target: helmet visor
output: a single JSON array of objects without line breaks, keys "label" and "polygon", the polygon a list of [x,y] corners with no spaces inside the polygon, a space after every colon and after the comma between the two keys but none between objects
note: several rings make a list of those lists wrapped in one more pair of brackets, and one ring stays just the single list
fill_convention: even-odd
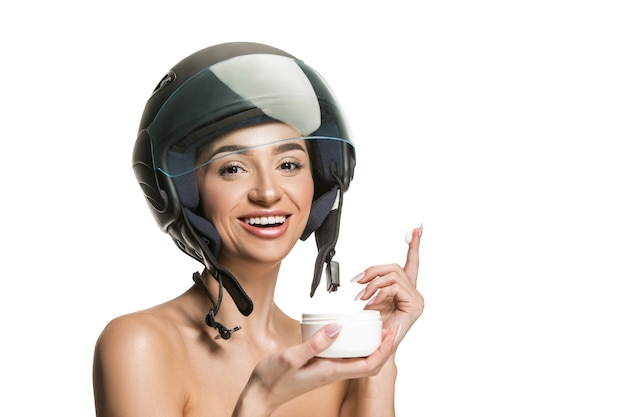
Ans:
[{"label": "helmet visor", "polygon": [[[331,180],[332,176],[331,167],[336,171],[342,171],[345,164],[345,154],[354,155],[353,143],[348,139],[326,136],[306,136],[301,137],[278,139],[272,139],[250,142],[229,142],[219,146],[210,146],[215,142],[210,142],[205,146],[193,152],[188,151],[182,153],[169,151],[167,167],[161,167],[157,169],[170,178],[180,177],[193,172],[198,169],[220,161],[224,162],[238,156],[245,156],[252,155],[254,151],[267,147],[272,147],[277,155],[306,148],[309,154],[310,161],[318,174]],[[304,143],[304,147],[297,144]]]},{"label": "helmet visor", "polygon": [[[318,75],[303,63],[290,58],[274,55],[255,54],[236,57],[212,65],[197,73],[177,88],[168,98],[161,107],[147,129],[151,137],[157,140],[170,149],[174,147],[178,151],[203,145],[195,143],[199,136],[206,138],[211,129],[215,133],[234,124],[240,124],[249,119],[261,117],[285,123],[293,127],[303,136],[314,134],[322,125],[325,109],[335,104],[333,98]],[[199,129],[203,131],[199,135],[195,134]]]}]

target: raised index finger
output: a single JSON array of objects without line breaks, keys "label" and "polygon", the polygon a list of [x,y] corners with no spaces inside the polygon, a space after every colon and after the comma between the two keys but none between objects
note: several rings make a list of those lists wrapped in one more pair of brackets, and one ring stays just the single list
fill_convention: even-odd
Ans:
[{"label": "raised index finger", "polygon": [[411,280],[412,283],[415,284],[417,280],[419,265],[419,248],[423,229],[423,225],[421,223],[418,228],[411,230],[410,241],[408,239],[409,234],[407,232],[407,239],[409,245],[407,253],[406,264],[405,262],[404,270]]}]

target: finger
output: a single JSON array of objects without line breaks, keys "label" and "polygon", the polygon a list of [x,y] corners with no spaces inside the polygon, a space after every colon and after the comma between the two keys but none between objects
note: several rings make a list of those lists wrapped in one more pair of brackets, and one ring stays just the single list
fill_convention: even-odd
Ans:
[{"label": "finger", "polygon": [[357,282],[363,284],[370,282],[378,277],[386,275],[392,273],[400,273],[402,269],[402,266],[395,264],[388,264],[384,265],[371,266],[351,280],[351,282]]},{"label": "finger", "polygon": [[415,286],[407,280],[402,278],[406,274],[391,273],[380,276],[376,279],[369,282],[365,288],[359,293],[357,299],[366,300],[370,299],[376,292],[385,288],[393,287],[406,292],[411,290],[412,287],[415,292]]},{"label": "finger", "polygon": [[298,345],[293,348],[295,357],[297,357],[299,362],[303,364],[307,362],[310,359],[316,356],[322,352],[332,344],[338,336],[342,328],[342,324],[340,322],[336,322],[327,325],[317,331],[306,341],[302,344]]},{"label": "finger", "polygon": [[394,350],[396,341],[398,340],[398,329],[390,329],[383,332],[381,343],[377,349],[370,356],[362,358],[353,358],[333,360],[333,372],[337,375],[341,375],[341,379],[349,379],[366,377],[376,375],[392,354]]},{"label": "finger", "polygon": [[406,262],[404,268],[404,270],[411,280],[414,285],[417,280],[419,265],[419,248],[423,229],[423,225],[421,223],[420,226],[412,231],[408,249],[407,254]]},{"label": "finger", "polygon": [[398,329],[393,329],[384,333],[380,344],[377,350],[364,360],[363,368],[360,370],[360,374],[355,375],[356,378],[369,376],[377,374],[378,372],[389,358],[393,352],[395,347],[395,344],[398,338]]}]

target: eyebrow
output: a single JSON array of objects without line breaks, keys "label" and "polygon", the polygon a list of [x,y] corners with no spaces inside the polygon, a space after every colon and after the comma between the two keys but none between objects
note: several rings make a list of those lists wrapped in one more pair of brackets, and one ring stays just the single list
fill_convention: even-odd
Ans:
[{"label": "eyebrow", "polygon": [[[213,160],[216,156],[220,154],[241,153],[245,153],[249,150],[264,146],[267,146],[267,144],[249,147],[238,145],[226,145],[222,146],[217,149],[209,156],[208,160]],[[273,154],[276,155],[293,150],[305,152],[304,147],[300,143],[290,142],[285,142],[287,143],[282,143],[275,147],[274,146]]]}]

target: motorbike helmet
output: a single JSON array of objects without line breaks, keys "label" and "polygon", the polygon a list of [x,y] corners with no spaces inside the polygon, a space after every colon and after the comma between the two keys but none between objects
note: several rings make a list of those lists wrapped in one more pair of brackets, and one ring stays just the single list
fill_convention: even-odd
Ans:
[{"label": "motorbike helmet", "polygon": [[207,315],[206,323],[220,331],[218,336],[227,339],[236,328],[230,329],[215,321],[224,288],[230,295],[241,313],[248,316],[254,305],[235,277],[217,262],[221,242],[215,226],[198,214],[199,196],[194,170],[210,161],[197,161],[198,148],[223,134],[243,126],[270,121],[278,121],[294,127],[309,144],[314,180],[314,197],[308,222],[301,239],[305,240],[314,233],[318,250],[310,293],[312,298],[321,280],[322,269],[326,269],[328,291],[335,291],[339,285],[338,264],[332,260],[338,236],[343,195],[352,180],[356,160],[354,147],[338,104],[329,86],[317,72],[300,60],[281,50],[267,45],[247,42],[233,42],[208,47],[192,54],[175,65],[160,81],[145,105],[133,153],[133,169],[151,211],[161,229],[168,234],[183,252],[202,263],[219,283],[219,293],[216,300],[196,272],[193,279],[202,286],[214,305]]}]

